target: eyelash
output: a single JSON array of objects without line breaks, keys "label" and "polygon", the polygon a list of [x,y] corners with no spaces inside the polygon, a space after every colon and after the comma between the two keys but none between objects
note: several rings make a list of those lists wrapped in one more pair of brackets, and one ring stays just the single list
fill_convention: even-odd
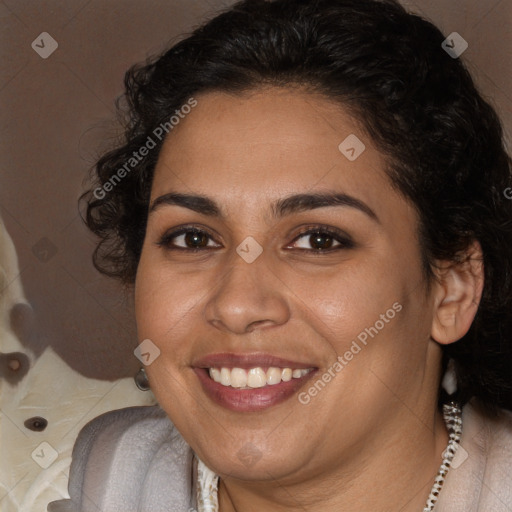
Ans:
[{"label": "eyelash", "polygon": [[[343,249],[351,249],[355,247],[354,242],[342,231],[335,228],[319,225],[305,227],[297,234],[292,243],[307,235],[312,235],[317,234],[326,235],[340,244],[328,249],[307,249],[299,248],[299,250],[318,255],[324,254]],[[177,230],[163,235],[156,245],[167,250],[173,250],[184,251],[194,253],[212,249],[213,248],[203,247],[189,248],[170,245],[171,240],[183,234],[191,233],[200,235],[204,234],[213,239],[207,231],[191,226],[185,226]]]}]

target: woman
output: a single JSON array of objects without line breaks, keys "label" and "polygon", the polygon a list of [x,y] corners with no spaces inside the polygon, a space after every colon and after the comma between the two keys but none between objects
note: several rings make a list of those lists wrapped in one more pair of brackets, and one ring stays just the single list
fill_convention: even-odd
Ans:
[{"label": "woman", "polygon": [[408,13],[394,0],[247,0],[239,3],[148,64],[128,71],[126,85],[130,109],[125,142],[97,162],[95,187],[86,194],[88,227],[102,239],[94,256],[98,269],[123,281],[134,292],[140,357],[159,407],[121,409],[97,418],[83,430],[75,446],[69,486],[71,500],[50,505],[49,510],[156,511],[404,511],[511,511],[512,419],[511,406],[512,206],[502,193],[511,183],[510,161],[504,149],[501,124],[492,108],[482,99],[460,60],[445,50],[444,37],[431,23]]}]

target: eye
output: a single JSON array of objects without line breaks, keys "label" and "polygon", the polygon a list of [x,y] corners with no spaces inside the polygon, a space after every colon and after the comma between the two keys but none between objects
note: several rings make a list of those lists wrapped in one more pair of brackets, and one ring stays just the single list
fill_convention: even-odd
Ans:
[{"label": "eye", "polygon": [[[354,247],[355,245],[348,235],[342,231],[331,227],[329,228],[321,226],[310,226],[303,229],[299,235],[295,238],[294,242],[303,238],[302,246],[298,246],[299,249],[312,253],[324,253],[344,249],[349,249]],[[193,252],[197,252],[218,247],[215,243],[209,244],[214,241],[212,237],[207,231],[192,227],[186,227],[186,226],[172,232],[164,234],[161,239],[157,242],[158,246],[163,247],[168,250],[179,250]]]},{"label": "eye", "polygon": [[337,250],[353,248],[355,245],[348,235],[341,231],[335,228],[330,228],[319,226],[315,226],[311,227],[306,227],[294,241],[304,239],[297,248],[316,253],[323,253]]},{"label": "eye", "polygon": [[208,245],[208,242],[213,239],[210,234],[203,230],[191,227],[183,227],[173,232],[165,234],[157,243],[158,246],[164,247],[169,250],[199,251],[205,249],[213,247],[219,247],[216,245]]}]

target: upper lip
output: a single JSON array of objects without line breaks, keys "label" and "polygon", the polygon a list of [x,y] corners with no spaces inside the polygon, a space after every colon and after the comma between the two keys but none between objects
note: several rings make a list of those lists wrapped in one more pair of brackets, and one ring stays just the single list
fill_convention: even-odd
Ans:
[{"label": "upper lip", "polygon": [[290,360],[264,353],[213,353],[195,360],[192,366],[202,368],[217,368],[224,367],[231,368],[235,367],[244,369],[248,369],[258,367],[274,367],[300,369],[315,368],[310,364],[302,362]]}]

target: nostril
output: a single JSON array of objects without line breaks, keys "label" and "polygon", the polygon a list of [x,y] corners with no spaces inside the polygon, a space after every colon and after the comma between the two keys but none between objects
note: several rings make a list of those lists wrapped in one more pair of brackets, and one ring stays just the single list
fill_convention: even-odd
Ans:
[{"label": "nostril", "polygon": [[28,429],[35,431],[40,432],[45,430],[48,424],[48,422],[45,418],[39,417],[33,417],[28,419],[24,422],[24,426]]}]

